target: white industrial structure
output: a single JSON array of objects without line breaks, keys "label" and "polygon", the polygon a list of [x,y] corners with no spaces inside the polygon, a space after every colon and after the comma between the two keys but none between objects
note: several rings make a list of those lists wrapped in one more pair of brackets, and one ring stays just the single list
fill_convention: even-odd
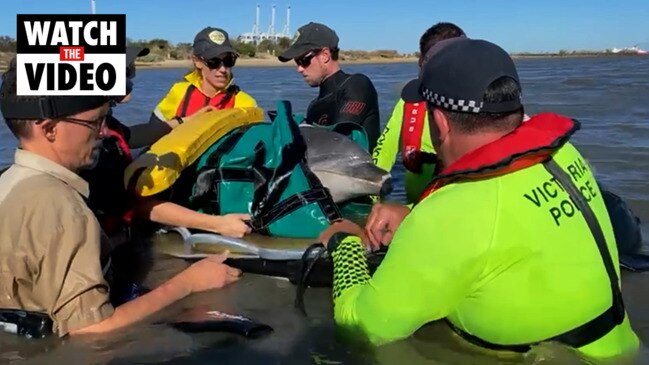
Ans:
[{"label": "white industrial structure", "polygon": [[260,7],[257,3],[255,20],[251,32],[243,33],[237,39],[245,43],[252,43],[257,44],[262,41],[267,39],[275,42],[284,37],[289,38],[291,37],[290,32],[290,6],[287,7],[286,20],[282,32],[275,32],[275,12],[276,8],[275,5],[272,6],[271,21],[267,31],[262,33],[260,30],[260,23],[259,19],[260,15]]}]

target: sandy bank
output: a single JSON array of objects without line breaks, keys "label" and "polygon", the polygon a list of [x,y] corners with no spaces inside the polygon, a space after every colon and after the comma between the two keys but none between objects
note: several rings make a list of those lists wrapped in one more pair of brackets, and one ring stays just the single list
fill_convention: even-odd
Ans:
[{"label": "sandy bank", "polygon": [[[295,67],[295,62],[290,62],[282,63],[275,58],[239,58],[235,67]],[[417,62],[417,58],[413,57],[406,57],[402,58],[378,58],[351,60],[347,60],[341,61],[341,64],[380,64],[403,63],[412,63]],[[190,68],[192,63],[188,60],[166,60],[166,61],[150,63],[142,62],[137,62],[136,65],[139,68]]]}]

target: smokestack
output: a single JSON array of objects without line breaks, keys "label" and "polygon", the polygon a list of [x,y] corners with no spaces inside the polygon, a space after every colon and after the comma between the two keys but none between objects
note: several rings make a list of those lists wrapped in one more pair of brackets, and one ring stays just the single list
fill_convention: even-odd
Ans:
[{"label": "smokestack", "polygon": [[255,22],[253,28],[253,32],[252,32],[254,36],[257,36],[259,32],[259,24],[260,10],[260,6],[261,5],[257,4],[256,9],[256,15]]},{"label": "smokestack", "polygon": [[275,32],[275,13],[276,7],[273,3],[271,15],[271,22],[268,33],[269,33],[269,37],[273,37]]},{"label": "smokestack", "polygon": [[290,12],[291,8],[290,5],[287,7],[286,20],[285,26],[283,32],[284,36],[290,38]]}]

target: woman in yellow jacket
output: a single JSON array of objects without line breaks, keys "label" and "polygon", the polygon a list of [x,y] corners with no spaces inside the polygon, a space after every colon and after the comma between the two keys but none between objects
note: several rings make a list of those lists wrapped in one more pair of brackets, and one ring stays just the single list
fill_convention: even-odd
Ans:
[{"label": "woman in yellow jacket", "polygon": [[223,109],[237,107],[253,107],[257,106],[255,99],[243,91],[234,83],[232,69],[235,65],[238,54],[230,42],[227,32],[219,28],[207,27],[200,31],[194,39],[192,60],[195,66],[194,70],[185,76],[185,80],[175,83],[167,94],[157,106],[151,117],[151,122],[174,120],[178,123],[183,123],[183,117],[192,115],[204,107],[211,106],[217,109]]}]

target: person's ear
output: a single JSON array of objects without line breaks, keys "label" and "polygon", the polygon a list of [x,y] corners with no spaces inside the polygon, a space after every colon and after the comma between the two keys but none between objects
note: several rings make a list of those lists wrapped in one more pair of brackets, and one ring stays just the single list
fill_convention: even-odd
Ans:
[{"label": "person's ear", "polygon": [[447,117],[445,113],[439,108],[434,108],[433,112],[434,120],[435,125],[436,123],[437,130],[439,135],[438,136],[440,144],[447,140],[449,135],[451,132],[451,126]]},{"label": "person's ear", "polygon": [[51,119],[46,119],[36,125],[36,132],[42,134],[48,141],[53,142],[56,138],[58,129],[57,127],[58,123]]},{"label": "person's ear", "polygon": [[192,55],[191,58],[195,68],[199,70],[202,70],[203,67],[205,67],[205,65],[202,61],[201,59],[194,55]]},{"label": "person's ear", "polygon": [[319,56],[321,57],[321,61],[324,63],[328,63],[331,59],[331,51],[329,48],[325,48],[320,52]]}]

